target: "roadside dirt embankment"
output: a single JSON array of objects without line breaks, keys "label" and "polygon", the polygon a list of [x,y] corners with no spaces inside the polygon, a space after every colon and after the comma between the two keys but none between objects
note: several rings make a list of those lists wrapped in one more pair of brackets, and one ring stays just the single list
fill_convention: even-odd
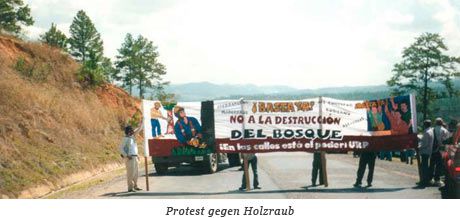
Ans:
[{"label": "roadside dirt embankment", "polygon": [[111,84],[106,84],[96,88],[83,88],[77,80],[77,75],[80,65],[67,54],[58,49],[39,43],[25,42],[12,37],[0,35],[0,198],[28,198],[35,197],[73,183],[94,174],[115,168],[121,164],[117,149],[122,133],[122,128],[128,119],[138,108],[139,100],[131,97],[127,92]]}]

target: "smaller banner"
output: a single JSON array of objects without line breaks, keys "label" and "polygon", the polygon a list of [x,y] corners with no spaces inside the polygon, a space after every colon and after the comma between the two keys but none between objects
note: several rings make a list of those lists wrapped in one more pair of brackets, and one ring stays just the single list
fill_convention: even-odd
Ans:
[{"label": "smaller banner", "polygon": [[160,157],[190,155],[205,155],[215,152],[215,146],[204,143],[203,138],[203,132],[201,120],[201,102],[191,102],[169,103],[162,104],[160,101],[155,101],[143,100],[144,133],[144,145],[147,156],[155,156]]}]

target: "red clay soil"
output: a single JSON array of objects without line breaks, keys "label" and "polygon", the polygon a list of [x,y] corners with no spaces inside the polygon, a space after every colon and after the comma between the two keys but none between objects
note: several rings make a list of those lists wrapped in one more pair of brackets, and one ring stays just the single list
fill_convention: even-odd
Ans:
[{"label": "red clay soil", "polygon": [[[25,42],[10,36],[0,35],[0,198],[35,197],[42,192],[59,189],[69,184],[64,182],[69,176],[84,172],[91,172],[102,166],[121,163],[118,152],[118,146],[123,136],[123,127],[129,119],[139,107],[140,101],[130,96],[126,91],[111,84],[106,84],[96,88],[83,88],[77,80],[77,75],[80,65],[67,54],[58,49],[36,42]],[[31,73],[38,74],[40,81],[27,75]],[[29,190],[42,190],[39,194]],[[22,68],[18,68],[19,61],[23,64]],[[50,188],[38,188],[45,186]]]}]

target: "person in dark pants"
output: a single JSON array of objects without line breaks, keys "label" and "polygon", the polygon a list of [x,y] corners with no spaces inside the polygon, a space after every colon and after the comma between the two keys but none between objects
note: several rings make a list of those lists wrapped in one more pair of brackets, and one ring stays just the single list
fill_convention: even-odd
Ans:
[{"label": "person in dark pants", "polygon": [[[261,189],[261,187],[259,185],[257,167],[257,156],[254,154],[242,154],[243,156],[243,158],[247,158],[248,162],[248,169],[250,165],[251,166],[253,173],[253,183],[254,189]],[[245,190],[246,188],[246,176],[244,171],[242,179],[242,184],[239,190]]]},{"label": "person in dark pants", "polygon": [[430,174],[432,171],[432,175],[431,175],[434,180],[434,181],[433,185],[442,187],[443,185],[440,178],[441,178],[443,168],[442,161],[442,157],[440,152],[438,151],[434,151],[436,152],[433,152],[430,158],[429,164],[429,168]]},{"label": "person in dark pants", "polygon": [[376,157],[376,153],[374,152],[362,152],[360,156],[358,172],[357,170],[357,178],[355,184],[352,186],[357,187],[361,187],[362,183],[362,180],[365,172],[366,166],[367,164],[369,169],[368,173],[367,182],[367,187],[371,187],[372,185],[373,176],[375,163]]},{"label": "person in dark pants", "polygon": [[312,186],[316,186],[316,181],[318,177],[318,172],[319,174],[319,185],[325,184],[324,183],[323,178],[323,174],[321,158],[321,153],[319,152],[314,152],[313,156],[312,171],[312,176],[311,178]]},{"label": "person in dark pants", "polygon": [[453,135],[443,126],[445,126],[444,122],[441,118],[437,118],[435,122],[435,126],[433,130],[434,136],[432,151],[432,153],[430,159],[430,164],[429,168],[430,172],[430,182],[432,177],[433,179],[434,177],[434,185],[437,186],[441,187],[444,185],[440,178],[443,173],[444,168],[441,153],[441,148],[443,148],[443,141],[444,141]]},{"label": "person in dark pants", "polygon": [[424,128],[424,130],[420,143],[419,147],[418,147],[421,158],[420,168],[421,172],[421,180],[417,185],[422,188],[428,186],[431,179],[430,171],[429,166],[430,157],[432,153],[432,148],[434,140],[434,134],[433,129],[431,126],[431,120],[425,120],[423,124]]}]

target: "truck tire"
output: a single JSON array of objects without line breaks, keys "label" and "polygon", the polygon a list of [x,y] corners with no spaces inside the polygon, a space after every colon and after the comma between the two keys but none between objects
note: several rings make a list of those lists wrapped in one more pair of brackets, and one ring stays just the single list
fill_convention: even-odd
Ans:
[{"label": "truck tire", "polygon": [[206,162],[203,164],[205,165],[204,168],[207,173],[212,174],[218,171],[218,155],[215,153],[210,153],[208,157]]},{"label": "truck tire", "polygon": [[167,173],[168,169],[168,165],[163,163],[162,164],[158,163],[159,164],[154,164],[155,171],[156,171],[158,175],[163,175]]},{"label": "truck tire", "polygon": [[238,153],[228,153],[227,155],[230,167],[241,166],[242,163],[240,154]]}]

